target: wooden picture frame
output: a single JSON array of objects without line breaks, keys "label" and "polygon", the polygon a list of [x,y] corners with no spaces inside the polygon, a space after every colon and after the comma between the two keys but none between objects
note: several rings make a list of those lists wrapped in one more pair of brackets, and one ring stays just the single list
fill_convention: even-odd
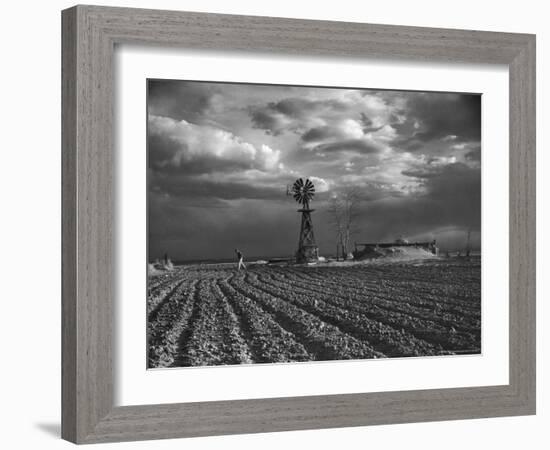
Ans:
[{"label": "wooden picture frame", "polygon": [[[87,443],[247,433],[535,414],[535,35],[259,17],[89,6],[76,6],[62,12],[62,197],[62,328],[62,438],[77,443]],[[112,358],[114,282],[113,241],[113,157],[113,55],[115,44],[149,44],[200,49],[258,51],[270,54],[301,54],[359,58],[372,57],[423,61],[504,64],[509,68],[510,183],[509,384],[497,386],[242,400],[114,407]]]}]

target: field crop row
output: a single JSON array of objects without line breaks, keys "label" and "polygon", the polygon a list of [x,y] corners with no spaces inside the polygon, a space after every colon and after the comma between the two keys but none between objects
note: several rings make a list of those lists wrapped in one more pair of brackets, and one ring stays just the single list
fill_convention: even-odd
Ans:
[{"label": "field crop row", "polygon": [[195,309],[193,315],[190,319],[189,332],[180,339],[180,351],[175,365],[213,365],[250,363],[252,360],[249,347],[241,335],[238,319],[215,282],[209,282],[202,279],[197,296],[200,300],[195,303]]},{"label": "field crop row", "polygon": [[429,356],[459,353],[479,353],[481,345],[480,267],[475,264],[426,265],[396,264],[362,267],[286,267],[252,266],[246,272],[225,266],[201,266],[179,267],[174,271],[150,277],[148,288],[147,320],[149,367],[168,367],[301,361],[359,359],[406,356]]},{"label": "field crop row", "polygon": [[335,302],[332,296],[325,293],[316,293],[313,297],[311,290],[300,288],[297,284],[293,284],[292,294],[288,296],[288,292],[284,288],[285,284],[279,284],[267,281],[266,277],[256,278],[251,274],[249,278],[249,283],[264,291],[282,298],[286,296],[285,300],[300,307],[314,315],[319,317],[326,322],[338,327],[345,332],[371,345],[380,353],[386,356],[407,356],[432,355],[437,354],[439,349],[422,340],[417,339],[414,335],[402,328],[397,329],[371,317],[363,312],[354,311],[342,307]]},{"label": "field crop row", "polygon": [[[292,298],[296,299],[300,296],[307,298],[314,296],[318,304],[321,300],[334,307],[364,316],[394,329],[405,331],[410,334],[409,338],[413,347],[418,347],[415,338],[432,344],[437,348],[449,351],[471,348],[475,343],[479,327],[479,320],[469,321],[459,315],[453,315],[439,311],[416,308],[410,303],[410,295],[404,298],[397,298],[392,301],[371,292],[358,293],[350,289],[345,292],[343,288],[327,290],[301,280],[292,280],[293,291]],[[284,286],[284,282],[276,277],[267,274],[261,277],[261,284],[277,287]],[[419,347],[414,353],[427,351]],[[331,313],[337,314],[338,310]]]},{"label": "field crop row", "polygon": [[[353,311],[369,315],[374,319],[394,328],[406,330],[419,339],[429,342],[447,351],[462,351],[475,348],[480,338],[480,319],[463,314],[450,313],[434,302],[432,308],[424,308],[418,307],[418,301],[413,289],[401,294],[395,293],[392,299],[385,291],[390,289],[386,286],[382,292],[352,290],[346,293],[337,292],[331,300],[338,305]],[[314,295],[327,295],[318,292]]]},{"label": "field crop row", "polygon": [[298,338],[315,360],[351,359],[374,358],[384,356],[375,351],[370,345],[342,332],[339,328],[323,321],[318,317],[305,311],[279,297],[270,294],[245,281],[242,277],[232,279],[232,284],[238,292],[255,301],[262,307],[267,314],[272,314],[281,326]]}]

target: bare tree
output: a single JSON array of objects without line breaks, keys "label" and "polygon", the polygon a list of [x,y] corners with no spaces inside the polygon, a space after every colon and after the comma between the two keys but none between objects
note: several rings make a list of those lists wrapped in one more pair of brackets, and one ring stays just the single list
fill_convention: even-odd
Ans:
[{"label": "bare tree", "polygon": [[329,201],[328,211],[332,218],[332,224],[334,225],[337,237],[337,242],[342,248],[345,258],[351,250],[351,237],[357,230],[355,227],[357,218],[359,213],[359,208],[361,200],[360,191],[357,187],[347,187],[332,196]]},{"label": "bare tree", "polygon": [[342,194],[344,206],[344,223],[345,227],[344,242],[344,249],[346,257],[351,250],[351,237],[358,231],[356,225],[356,220],[359,214],[359,208],[361,200],[360,191],[357,187],[349,187],[344,190]]},{"label": "bare tree", "polygon": [[329,198],[328,203],[328,211],[331,218],[331,223],[334,227],[336,232],[336,238],[337,252],[336,256],[338,260],[338,249],[344,247],[343,239],[344,235],[344,228],[343,207],[341,199],[334,195]]}]

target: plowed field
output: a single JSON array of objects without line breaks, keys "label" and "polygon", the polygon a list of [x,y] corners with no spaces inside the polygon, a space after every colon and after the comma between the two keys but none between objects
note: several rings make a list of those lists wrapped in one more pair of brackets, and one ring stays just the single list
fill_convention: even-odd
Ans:
[{"label": "plowed field", "polygon": [[150,368],[190,366],[334,360],[480,353],[481,344],[480,261],[464,261],[456,259],[343,267],[279,267],[250,265],[247,271],[238,272],[234,266],[223,265],[181,266],[170,272],[150,277],[148,281],[148,364]]}]

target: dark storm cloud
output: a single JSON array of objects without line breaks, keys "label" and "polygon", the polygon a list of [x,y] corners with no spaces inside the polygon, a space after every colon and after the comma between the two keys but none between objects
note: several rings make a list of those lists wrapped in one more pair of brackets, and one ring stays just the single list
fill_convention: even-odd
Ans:
[{"label": "dark storm cloud", "polygon": [[301,98],[286,98],[280,101],[269,103],[265,109],[267,111],[283,114],[287,116],[297,118],[324,109],[329,109],[333,111],[346,111],[346,104],[337,100],[313,100]]},{"label": "dark storm cloud", "polygon": [[184,120],[192,122],[199,120],[210,106],[212,97],[218,88],[215,84],[207,83],[191,83],[174,80],[148,80],[148,108],[149,114],[171,117],[177,120]]},{"label": "dark storm cloud", "polygon": [[305,142],[312,142],[321,141],[331,137],[337,136],[338,134],[336,130],[332,127],[326,126],[321,126],[319,127],[311,128],[300,137]]},{"label": "dark storm cloud", "polygon": [[250,107],[250,116],[254,127],[261,129],[270,134],[278,135],[286,131],[296,131],[300,129],[302,125],[301,120],[308,116],[317,114],[324,110],[337,111],[346,111],[346,104],[337,100],[313,100],[302,98],[286,98],[276,102],[271,102],[265,105],[256,106]]},{"label": "dark storm cloud", "polygon": [[272,112],[262,108],[263,109],[253,109],[250,114],[253,123],[255,127],[264,130],[268,133],[275,135],[280,134],[285,128],[285,122],[282,117],[272,113]]},{"label": "dark storm cloud", "polygon": [[481,95],[433,94],[423,94],[415,97],[408,103],[409,113],[420,121],[424,128],[423,132],[417,133],[416,137],[425,140],[443,138],[447,136],[457,136],[458,141],[479,141],[481,137]]},{"label": "dark storm cloud", "polygon": [[393,124],[399,135],[394,141],[395,145],[410,151],[416,151],[423,148],[427,142],[442,140],[452,141],[456,143],[469,142],[479,142],[481,138],[481,95],[429,93],[410,95],[403,111],[407,118],[404,122]]},{"label": "dark storm cloud", "polygon": [[160,169],[166,167],[168,163],[172,160],[173,156],[179,151],[182,146],[182,144],[175,141],[169,136],[159,135],[154,135],[149,132],[148,141],[148,165],[153,168]]},{"label": "dark storm cloud", "polygon": [[[373,126],[373,120],[371,120],[364,112],[360,112],[360,121],[363,126],[363,132],[366,133],[375,132],[381,129],[384,126]],[[389,123],[392,124],[397,123],[398,119],[395,115],[391,115]]]},{"label": "dark storm cloud", "polygon": [[[427,198],[431,201],[436,200],[438,204],[444,204],[452,206],[453,209],[458,209],[460,214],[464,216],[468,221],[466,211],[471,209],[469,204],[480,204],[481,194],[481,180],[479,168],[473,168],[461,163],[455,163],[446,165],[433,167],[429,165],[425,169],[402,171],[407,176],[421,179],[426,189],[426,194],[422,197]],[[471,210],[480,213],[476,208]],[[453,220],[458,219],[453,216]],[[462,200],[467,203],[463,204]]]},{"label": "dark storm cloud", "polygon": [[414,171],[408,171],[406,175],[421,179],[425,189],[424,194],[413,197],[394,198],[390,200],[384,199],[368,203],[363,211],[362,221],[365,225],[368,237],[373,240],[393,240],[397,236],[404,234],[410,236],[417,234],[427,233],[432,230],[433,239],[437,237],[436,230],[454,228],[464,235],[464,230],[469,229],[479,232],[481,221],[481,183],[480,170],[471,168],[463,164],[451,164],[446,166],[426,170]]},{"label": "dark storm cloud", "polygon": [[166,251],[175,260],[187,260],[217,258],[234,258],[233,248],[238,247],[244,252],[246,259],[257,257],[288,256],[292,254],[297,237],[297,233],[290,233],[299,223],[299,216],[294,212],[295,208],[289,209],[289,200],[284,198],[279,202],[266,202],[262,200],[228,201],[223,208],[216,208],[207,203],[206,205],[197,204],[190,206],[182,203],[177,199],[163,197],[151,202],[150,213],[156,220],[150,226],[150,258],[161,257]]},{"label": "dark storm cloud", "polygon": [[347,152],[353,152],[361,154],[368,154],[377,153],[381,151],[380,146],[377,146],[371,142],[365,140],[359,139],[351,139],[349,140],[345,140],[337,141],[332,143],[317,145],[313,150],[317,152],[323,153],[340,152],[344,151]]},{"label": "dark storm cloud", "polygon": [[363,111],[360,115],[361,121],[361,122],[366,129],[370,129],[371,126],[372,128],[373,122]]},{"label": "dark storm cloud", "polygon": [[252,199],[277,200],[283,198],[285,183],[273,186],[248,183],[244,180],[240,182],[224,180],[220,174],[215,173],[205,177],[199,176],[194,176],[168,175],[165,172],[163,175],[151,174],[150,179],[150,189],[156,192],[167,194],[168,196],[181,199],[184,203],[188,201],[194,203],[198,200],[206,199],[209,201],[238,199]]},{"label": "dark storm cloud", "polygon": [[465,154],[465,158],[470,161],[481,161],[481,150],[480,146],[476,146],[475,148],[469,151]]},{"label": "dark storm cloud", "polygon": [[[341,143],[342,146],[345,146],[347,141],[351,146],[356,141],[360,146],[362,139],[360,138],[350,139],[349,131],[344,128],[336,126],[329,126],[325,125],[311,128],[301,135],[301,140],[305,143],[325,143],[329,142],[335,144]],[[377,127],[363,128],[362,133],[370,133],[380,131],[384,126]],[[361,125],[357,122],[355,122],[358,130],[359,130]]]}]

